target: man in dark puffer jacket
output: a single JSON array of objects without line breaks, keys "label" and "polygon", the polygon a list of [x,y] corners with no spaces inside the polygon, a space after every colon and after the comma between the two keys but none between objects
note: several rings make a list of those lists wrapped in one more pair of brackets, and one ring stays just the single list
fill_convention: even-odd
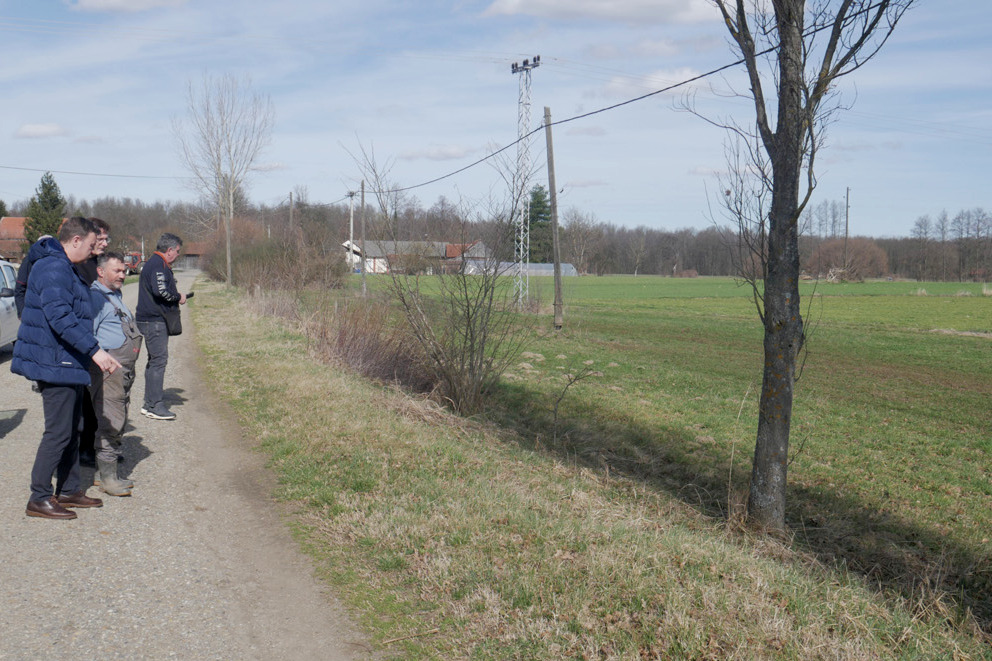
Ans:
[{"label": "man in dark puffer jacket", "polygon": [[163,399],[164,377],[168,361],[168,350],[169,336],[181,334],[180,305],[185,304],[186,296],[178,291],[176,281],[172,271],[172,265],[179,256],[183,242],[177,235],[166,233],[159,238],[155,253],[145,264],[140,274],[138,300],[136,308],[136,318],[138,329],[144,337],[147,359],[145,374],[144,403],[140,410],[143,415],[156,420],[173,420],[177,417],[166,405]]},{"label": "man in dark puffer jacket", "polygon": [[[90,383],[88,366],[91,361],[110,374],[121,365],[98,345],[92,331],[92,316],[88,289],[71,265],[89,257],[97,238],[93,224],[83,217],[72,217],[63,224],[58,239],[46,238],[36,244],[40,254],[34,262],[28,279],[24,310],[11,365],[11,371],[37,382],[42,396],[45,426],[32,471],[31,494],[26,510],[28,516],[56,519],[77,518],[67,507],[100,507],[103,501],[87,496],[81,485],[78,457],[78,429],[81,412],[83,388]],[[54,493],[52,487],[53,474],[57,479]]]}]

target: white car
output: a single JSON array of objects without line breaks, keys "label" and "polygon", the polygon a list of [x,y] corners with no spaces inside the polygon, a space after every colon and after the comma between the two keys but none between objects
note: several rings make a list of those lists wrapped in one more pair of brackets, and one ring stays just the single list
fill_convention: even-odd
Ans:
[{"label": "white car", "polygon": [[4,347],[16,341],[19,325],[14,299],[14,289],[16,285],[16,268],[7,261],[0,260],[0,347]]}]

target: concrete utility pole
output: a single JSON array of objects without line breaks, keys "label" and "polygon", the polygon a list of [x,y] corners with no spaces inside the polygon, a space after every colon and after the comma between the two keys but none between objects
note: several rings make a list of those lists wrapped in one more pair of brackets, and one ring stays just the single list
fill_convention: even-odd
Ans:
[{"label": "concrete utility pole", "polygon": [[289,196],[289,227],[291,235],[295,236],[294,227],[294,202],[293,193],[294,192],[290,191]]},{"label": "concrete utility pole", "polygon": [[517,229],[515,234],[514,257],[517,265],[514,287],[514,294],[517,305],[522,307],[529,297],[529,281],[527,271],[529,260],[529,224],[526,186],[529,175],[530,164],[529,149],[530,115],[531,71],[540,65],[540,56],[536,55],[532,60],[523,60],[522,65],[515,62],[511,65],[511,73],[520,75],[518,97],[518,123],[517,170],[514,179],[514,188],[513,193],[516,198]]},{"label": "concrete utility pole", "polygon": [[843,267],[845,271],[845,279],[846,277],[846,272],[848,268],[848,247],[849,225],[850,197],[850,189],[848,186],[846,190],[845,211],[845,229],[843,255]]},{"label": "concrete utility pole", "polygon": [[361,182],[361,253],[360,257],[361,271],[361,290],[363,298],[367,295],[366,280],[366,264],[365,241],[365,221],[366,217],[365,196],[365,184],[364,179]]},{"label": "concrete utility pole", "polygon": [[226,237],[226,276],[228,285],[232,285],[232,252],[231,247],[232,237],[233,213],[234,207],[233,186],[230,180],[228,182],[228,213],[225,231]]},{"label": "concrete utility pole", "polygon": [[548,176],[550,195],[550,206],[552,227],[554,282],[554,330],[561,330],[563,326],[563,306],[558,218],[557,197],[552,136],[550,107],[544,107],[544,122],[546,137]]},{"label": "concrete utility pole", "polygon": [[348,260],[349,270],[353,272],[354,242],[354,198],[357,192],[353,191],[349,191],[347,194],[349,198],[349,253]]}]

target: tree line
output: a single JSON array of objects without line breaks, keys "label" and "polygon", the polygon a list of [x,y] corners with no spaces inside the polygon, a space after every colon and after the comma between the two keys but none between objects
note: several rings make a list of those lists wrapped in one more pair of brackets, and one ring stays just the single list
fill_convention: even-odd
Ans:
[{"label": "tree line", "polygon": [[[896,238],[844,237],[844,203],[826,200],[803,212],[799,242],[800,258],[805,276],[825,279],[835,271],[848,279],[891,277],[931,281],[992,281],[992,215],[981,207],[918,217],[909,236]],[[640,226],[632,228],[598,220],[594,215],[570,207],[561,213],[561,257],[584,275],[646,274],[681,277],[738,275],[738,230],[729,226],[670,230]],[[52,234],[61,218],[70,215],[97,216],[112,223],[112,247],[123,251],[140,250],[142,238],[149,247],[163,231],[175,232],[188,240],[217,242],[222,224],[215,204],[161,201],[150,202],[129,198],[103,197],[90,201],[62,195],[51,173],[46,173],[32,199],[8,206],[0,199],[0,209],[7,215],[29,216],[27,230],[29,242],[46,233]],[[326,204],[311,201],[307,189],[300,187],[277,204],[253,204],[240,188],[234,196],[234,208],[242,229],[246,221],[258,228],[251,233],[241,232],[240,241],[254,241],[260,236],[301,238],[323,253],[334,253],[349,236],[351,210],[348,203]],[[464,243],[485,235],[484,220],[465,219],[459,206],[443,197],[427,208],[413,198],[403,200],[389,220],[392,234],[402,240],[437,240]],[[545,187],[537,185],[531,189],[529,212],[532,262],[551,262],[550,208]],[[356,195],[353,233],[358,241],[362,209]],[[511,262],[510,252],[498,257]]]}]

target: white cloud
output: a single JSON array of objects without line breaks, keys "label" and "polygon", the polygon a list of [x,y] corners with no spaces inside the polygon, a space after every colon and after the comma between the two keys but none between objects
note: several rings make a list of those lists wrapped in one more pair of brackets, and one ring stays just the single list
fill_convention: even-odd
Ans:
[{"label": "white cloud", "polygon": [[478,151],[478,149],[454,145],[435,145],[419,150],[413,150],[400,153],[399,158],[403,160],[411,160],[426,159],[436,161],[455,160],[463,158]]},{"label": "white cloud", "polygon": [[93,12],[126,12],[130,13],[150,10],[162,7],[177,7],[186,4],[187,0],[76,0],[68,3],[69,8],[76,11]]},{"label": "white cloud", "polygon": [[68,135],[68,130],[58,124],[52,123],[44,124],[24,124],[15,132],[14,137],[20,139],[41,139],[55,137],[62,137]]},{"label": "white cloud", "polygon": [[636,44],[633,48],[633,52],[637,55],[643,57],[669,57],[679,54],[681,49],[673,40],[667,39],[659,40],[644,40]]},{"label": "white cloud", "polygon": [[706,0],[614,0],[610,3],[599,0],[495,0],[483,13],[487,16],[512,15],[521,14],[553,19],[586,19],[607,20],[625,23],[689,23],[713,20],[718,16],[714,7]]},{"label": "white cloud", "polygon": [[[700,72],[687,66],[672,70],[661,70],[645,75],[637,77],[631,76],[616,76],[611,79],[604,90],[607,96],[632,97],[641,95],[647,92],[663,89],[698,76]],[[698,89],[707,85],[705,81],[699,81],[683,85],[668,92],[666,94],[680,95],[694,89]]]}]

